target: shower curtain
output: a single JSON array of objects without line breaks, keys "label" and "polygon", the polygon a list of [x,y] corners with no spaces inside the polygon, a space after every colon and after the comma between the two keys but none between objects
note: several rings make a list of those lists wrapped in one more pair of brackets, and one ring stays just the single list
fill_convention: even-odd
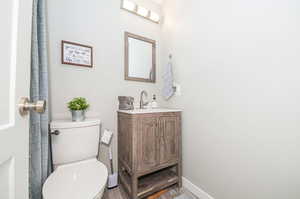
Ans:
[{"label": "shower curtain", "polygon": [[49,122],[48,107],[48,68],[47,45],[46,13],[46,0],[33,0],[32,34],[31,65],[31,78],[30,97],[32,101],[42,100],[46,100],[47,106],[45,113],[39,114],[31,111],[30,120],[30,159],[29,182],[29,193],[30,199],[42,199],[42,187],[50,171],[50,155],[48,127]]}]

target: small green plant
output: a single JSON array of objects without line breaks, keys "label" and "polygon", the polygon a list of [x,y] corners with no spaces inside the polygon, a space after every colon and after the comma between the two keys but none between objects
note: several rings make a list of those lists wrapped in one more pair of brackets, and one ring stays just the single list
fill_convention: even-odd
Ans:
[{"label": "small green plant", "polygon": [[68,103],[68,108],[71,110],[86,110],[90,105],[88,104],[86,99],[82,97],[78,97],[76,98],[75,98],[69,102]]}]

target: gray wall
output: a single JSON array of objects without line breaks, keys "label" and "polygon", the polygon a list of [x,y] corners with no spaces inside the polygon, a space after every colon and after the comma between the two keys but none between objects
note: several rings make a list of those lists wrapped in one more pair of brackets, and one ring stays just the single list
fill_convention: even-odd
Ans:
[{"label": "gray wall", "polygon": [[[163,59],[169,52],[173,53],[176,79],[182,85],[182,96],[171,99],[172,106],[183,108],[183,152],[184,176],[189,180],[209,193],[216,199],[299,199],[300,195],[300,93],[300,47],[300,12],[300,2],[293,0],[278,1],[270,0],[166,0],[165,7],[165,22],[163,26],[163,33],[164,49],[162,53]],[[166,59],[161,61],[166,64]]]},{"label": "gray wall", "polygon": [[[182,85],[182,96],[176,97],[166,104],[159,98],[160,103],[184,109],[183,118],[183,154],[184,176],[189,180],[206,191],[217,199],[277,199],[281,198],[298,199],[300,195],[298,188],[300,181],[300,136],[298,136],[300,112],[300,98],[299,61],[298,56],[300,49],[299,2],[290,0],[283,1],[257,0],[250,1],[242,0],[213,0],[209,1],[199,0],[165,0],[165,21],[162,28],[162,39],[160,26],[120,10],[120,0],[63,0],[48,0],[50,58],[51,104],[52,119],[70,117],[65,102],[76,96],[85,96],[91,103],[91,108],[87,115],[101,117],[104,127],[116,131],[117,95],[134,95],[137,101],[139,92],[143,89],[156,94],[160,94],[161,79],[156,85],[123,81],[123,34],[125,30],[158,40],[158,71],[159,75],[169,53],[173,54],[176,80]],[[60,64],[60,40],[68,40],[94,46],[95,67],[90,69]],[[138,2],[158,12],[160,7],[147,0],[139,0]]]},{"label": "gray wall", "polygon": [[[160,26],[124,11],[120,9],[120,0],[52,0],[48,2],[48,12],[50,64],[51,107],[52,119],[70,118],[70,114],[67,108],[66,103],[74,97],[81,96],[86,97],[92,106],[87,113],[88,116],[99,117],[102,121],[103,128],[107,128],[117,132],[117,114],[118,102],[117,97],[120,95],[129,95],[134,96],[137,104],[139,99],[139,94],[142,89],[147,90],[150,96],[155,93],[159,93],[158,87],[160,80],[160,66],[158,63],[158,83],[154,84],[149,83],[131,82],[124,80],[124,67],[123,46],[124,31],[129,31],[133,33],[152,38],[158,42],[158,53],[160,44]],[[93,69],[67,65],[61,65],[61,39],[93,46],[94,50],[94,65]],[[139,4],[143,5],[159,13],[160,13],[160,6],[145,0],[138,0]],[[114,142],[114,151],[116,156],[116,142]],[[105,163],[107,158],[103,156]]]}]

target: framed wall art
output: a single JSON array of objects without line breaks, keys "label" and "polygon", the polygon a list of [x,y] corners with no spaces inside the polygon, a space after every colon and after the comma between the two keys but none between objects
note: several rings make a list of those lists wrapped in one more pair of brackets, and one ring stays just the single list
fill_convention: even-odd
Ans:
[{"label": "framed wall art", "polygon": [[65,64],[78,66],[89,67],[93,67],[93,48],[90,46],[84,45],[77,43],[66,41],[63,40],[61,46],[62,44],[62,64]]}]

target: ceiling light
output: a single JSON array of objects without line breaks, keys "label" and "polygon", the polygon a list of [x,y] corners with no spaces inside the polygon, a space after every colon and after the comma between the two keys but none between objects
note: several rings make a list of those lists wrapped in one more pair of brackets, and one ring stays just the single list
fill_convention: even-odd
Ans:
[{"label": "ceiling light", "polygon": [[131,11],[135,11],[136,9],[137,4],[136,6],[136,4],[132,2],[127,0],[123,0],[123,4],[122,7],[127,10]]},{"label": "ceiling light", "polygon": [[138,7],[137,13],[142,16],[145,17],[147,17],[149,14],[149,10],[146,9],[146,8],[139,6]]},{"label": "ceiling light", "polygon": [[156,13],[152,11],[151,11],[150,15],[150,19],[156,22],[159,22],[160,18],[160,16]]}]

